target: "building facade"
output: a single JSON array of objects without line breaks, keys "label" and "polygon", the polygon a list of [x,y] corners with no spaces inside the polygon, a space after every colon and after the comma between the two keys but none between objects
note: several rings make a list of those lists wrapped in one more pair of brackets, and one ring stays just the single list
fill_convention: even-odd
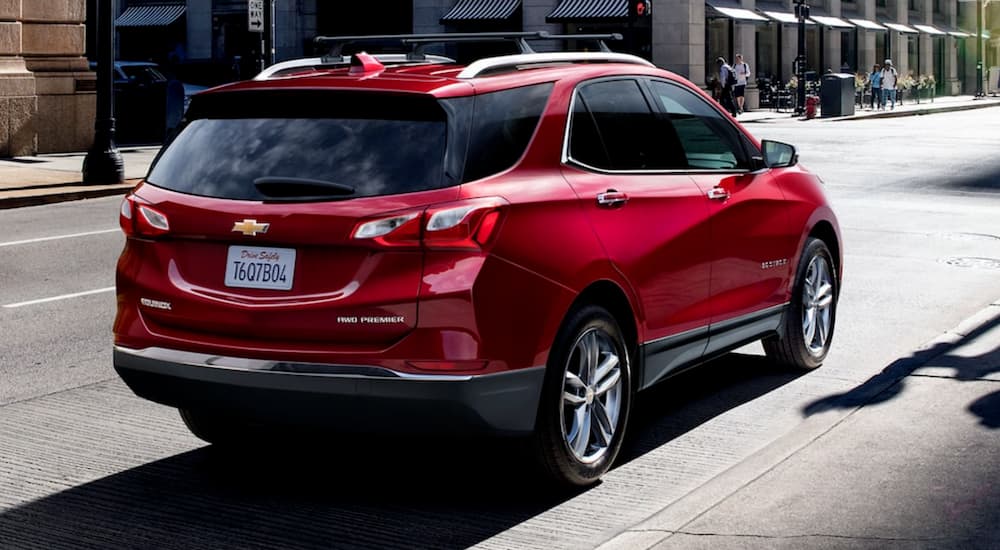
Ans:
[{"label": "building facade", "polygon": [[0,157],[5,157],[50,152],[85,150],[91,145],[94,128],[96,80],[83,55],[85,48],[85,0],[0,0]]},{"label": "building facade", "polygon": [[[798,29],[792,0],[652,0],[651,16],[638,23],[628,17],[630,0],[385,0],[375,3],[334,0],[265,0],[264,32],[249,31],[248,0],[117,0],[120,58],[211,66],[213,74],[235,79],[257,71],[270,50],[270,5],[274,6],[275,59],[279,60],[316,53],[311,40],[317,35],[342,35],[495,30],[528,31],[544,30],[553,33],[621,32],[626,40],[611,47],[636,53],[703,86],[716,74],[715,59],[742,53],[757,78],[785,83],[792,77]],[[953,0],[814,0],[806,32],[808,72],[819,75],[829,70],[865,73],[889,57],[902,75],[934,75],[938,94],[954,94],[975,92],[975,1]],[[986,1],[985,68],[1000,64],[1000,29],[991,40],[990,25],[1000,26],[1000,1]]]}]

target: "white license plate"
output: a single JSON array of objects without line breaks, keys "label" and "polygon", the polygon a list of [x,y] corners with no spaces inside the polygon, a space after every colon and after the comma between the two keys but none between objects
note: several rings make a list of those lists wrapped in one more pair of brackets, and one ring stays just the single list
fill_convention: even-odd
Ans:
[{"label": "white license plate", "polygon": [[246,246],[230,246],[228,250],[225,278],[225,286],[232,287],[282,290],[290,290],[293,283],[296,254],[296,249]]}]

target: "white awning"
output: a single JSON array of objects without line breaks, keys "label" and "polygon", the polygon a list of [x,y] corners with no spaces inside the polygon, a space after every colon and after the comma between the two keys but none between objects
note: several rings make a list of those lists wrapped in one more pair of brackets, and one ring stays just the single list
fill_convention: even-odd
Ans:
[{"label": "white awning", "polygon": [[859,27],[870,30],[876,30],[887,31],[888,29],[884,26],[870,20],[852,18],[847,20]]},{"label": "white awning", "polygon": [[922,32],[927,34],[936,35],[945,35],[946,33],[930,25],[914,24],[913,27]]},{"label": "white awning", "polygon": [[960,31],[948,31],[950,35],[956,38],[968,38],[973,36],[975,35],[967,33]]},{"label": "white awning", "polygon": [[768,19],[748,9],[736,8],[732,8],[712,6],[712,8],[721,14],[731,19],[743,21],[752,21],[767,22]]},{"label": "white awning", "polygon": [[[771,11],[762,11],[763,14],[774,20],[784,24],[798,24],[798,18],[794,13]],[[816,24],[812,21],[806,18],[806,24],[811,25]]]},{"label": "white awning", "polygon": [[836,17],[814,15],[809,18],[824,26],[832,28],[847,29],[854,28],[854,25]]},{"label": "white awning", "polygon": [[910,34],[918,34],[918,31],[908,26],[896,23],[883,22],[884,25],[890,29],[901,33]]}]

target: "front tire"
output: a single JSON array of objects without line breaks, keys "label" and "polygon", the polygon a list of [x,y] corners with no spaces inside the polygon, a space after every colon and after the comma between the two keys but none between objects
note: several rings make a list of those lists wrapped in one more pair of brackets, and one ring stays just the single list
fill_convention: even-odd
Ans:
[{"label": "front tire", "polygon": [[819,367],[823,362],[830,348],[834,331],[839,288],[835,267],[830,251],[822,240],[809,237],[799,262],[792,294],[792,299],[786,312],[784,321],[778,335],[763,341],[766,354],[771,360],[785,367],[801,370],[809,370]]},{"label": "front tire", "polygon": [[633,394],[629,348],[615,319],[603,308],[591,305],[577,309],[570,314],[560,330],[549,358],[539,411],[536,441],[538,458],[547,474],[559,484],[574,486],[584,486],[594,483],[609,469],[620,449],[628,420]]}]

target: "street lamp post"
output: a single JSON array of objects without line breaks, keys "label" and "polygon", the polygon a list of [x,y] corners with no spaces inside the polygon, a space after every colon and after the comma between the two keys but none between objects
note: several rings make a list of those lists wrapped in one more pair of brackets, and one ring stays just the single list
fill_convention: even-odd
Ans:
[{"label": "street lamp post", "polygon": [[977,77],[975,98],[981,98],[986,96],[983,87],[983,82],[984,78],[983,71],[983,12],[984,4],[983,0],[977,0],[977,35],[976,40],[977,48],[976,52],[977,54],[976,71]]},{"label": "street lamp post", "polygon": [[806,19],[809,14],[809,5],[803,0],[795,0],[796,5],[795,9],[798,20],[797,54],[794,68],[798,82],[797,87],[797,97],[795,113],[796,117],[805,113],[806,92],[805,87],[806,51]]},{"label": "street lamp post", "polygon": [[98,31],[97,42],[97,103],[94,141],[84,160],[83,169],[83,182],[87,184],[110,184],[119,183],[124,180],[124,167],[123,160],[115,144],[114,94],[113,85],[113,73],[114,29],[112,7],[112,0],[97,0]]}]

